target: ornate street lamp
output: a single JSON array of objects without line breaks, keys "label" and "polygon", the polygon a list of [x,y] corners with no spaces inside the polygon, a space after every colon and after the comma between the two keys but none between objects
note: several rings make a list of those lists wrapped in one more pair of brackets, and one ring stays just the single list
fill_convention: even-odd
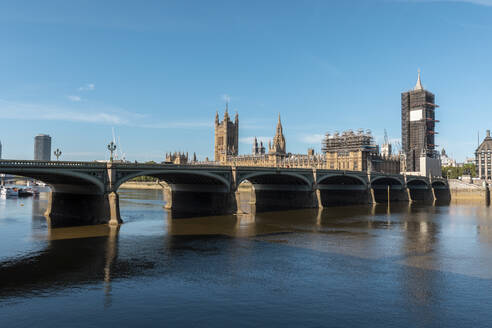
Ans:
[{"label": "ornate street lamp", "polygon": [[58,162],[59,158],[60,157],[62,153],[58,147],[54,152],[54,155],[57,159]]},{"label": "ornate street lamp", "polygon": [[117,148],[115,143],[112,140],[108,145],[107,147],[111,154],[110,157],[110,162],[113,162],[113,153],[116,149]]}]

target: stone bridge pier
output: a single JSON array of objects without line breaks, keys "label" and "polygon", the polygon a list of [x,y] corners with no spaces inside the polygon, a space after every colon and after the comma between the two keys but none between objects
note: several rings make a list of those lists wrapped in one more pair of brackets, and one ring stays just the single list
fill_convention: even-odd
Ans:
[{"label": "stone bridge pier", "polygon": [[[314,185],[313,175],[311,170],[305,170],[298,172],[283,171],[278,169],[268,169],[261,172],[246,169],[236,170],[236,190],[241,182],[247,180],[252,184],[252,188],[249,203],[255,206],[255,211],[268,211],[313,208],[318,206]],[[240,209],[240,202],[236,208]],[[237,199],[239,203],[239,197]]]},{"label": "stone bridge pier", "polygon": [[364,204],[372,203],[371,192],[368,182],[367,175],[355,174],[344,172],[332,173],[324,175],[318,173],[317,192],[318,203],[320,207],[351,205]]},{"label": "stone bridge pier", "polygon": [[62,183],[58,182],[51,183],[52,192],[50,193],[48,206],[45,215],[49,220],[52,226],[86,225],[103,224],[117,225],[122,223],[119,208],[119,197],[112,185],[115,180],[115,171],[110,162],[99,172],[93,172],[91,176],[85,176],[81,181],[77,181],[73,178],[63,177]]},{"label": "stone bridge pier", "polygon": [[371,175],[370,177],[374,203],[402,202],[408,202],[409,198],[407,188],[403,176],[397,175],[392,176],[390,175],[387,176],[378,174],[379,175]]},{"label": "stone bridge pier", "polygon": [[428,204],[432,204],[435,198],[434,197],[433,190],[431,186],[427,180],[417,179],[407,179],[407,184],[409,199],[409,201],[419,203]]},{"label": "stone bridge pier", "polygon": [[449,186],[445,180],[443,179],[435,180],[437,179],[432,179],[431,181],[431,185],[435,202],[435,204],[440,205],[445,205],[450,203],[451,199],[451,195],[450,191]]},{"label": "stone bridge pier", "polygon": [[49,220],[50,224],[55,227],[60,226],[85,225],[103,224],[107,223],[116,225],[122,222],[119,215],[118,195],[116,193],[108,194],[94,193],[64,192],[52,191],[49,196],[49,203],[45,215]]},{"label": "stone bridge pier", "polygon": [[233,213],[237,210],[235,193],[231,191],[225,186],[215,185],[208,186],[204,185],[176,184],[170,184],[164,190],[164,199],[166,203],[165,208],[171,212],[173,218],[214,215],[229,214]]}]

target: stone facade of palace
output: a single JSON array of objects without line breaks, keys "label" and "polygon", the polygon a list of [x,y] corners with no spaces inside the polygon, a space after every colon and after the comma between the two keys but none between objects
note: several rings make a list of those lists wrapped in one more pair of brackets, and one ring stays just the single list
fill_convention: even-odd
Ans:
[{"label": "stone facade of palace", "polygon": [[400,173],[400,157],[388,154],[383,156],[379,154],[379,147],[374,144],[372,135],[360,131],[356,133],[347,130],[340,135],[327,135],[323,143],[323,154],[315,154],[313,149],[309,149],[306,154],[293,154],[287,152],[286,143],[280,116],[279,114],[275,135],[268,145],[268,152],[262,142],[258,143],[257,138],[254,139],[251,155],[238,155],[238,137],[239,122],[237,114],[234,123],[230,121],[226,110],[223,121],[219,121],[217,113],[215,124],[215,162],[224,165],[244,166],[308,168],[361,171],[372,171],[392,173]]},{"label": "stone facade of palace", "polygon": [[166,153],[165,162],[165,163],[180,164],[196,163],[197,162],[196,153],[193,154],[193,158],[191,161],[189,158],[188,153],[175,152],[173,153]]},{"label": "stone facade of palace", "polygon": [[[356,132],[349,130],[342,132],[341,134],[337,132],[332,135],[328,133],[323,141],[323,145],[322,149],[325,155],[327,169],[359,171],[368,171],[400,174],[400,157],[391,155],[390,151],[386,151],[384,155],[379,153],[379,148],[374,142],[373,137],[370,130],[364,131],[361,129]],[[382,148],[390,149],[389,145],[384,144]]]}]

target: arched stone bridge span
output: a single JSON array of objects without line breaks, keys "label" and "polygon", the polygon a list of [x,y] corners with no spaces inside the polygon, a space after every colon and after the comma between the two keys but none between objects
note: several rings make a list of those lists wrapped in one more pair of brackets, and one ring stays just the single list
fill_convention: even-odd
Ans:
[{"label": "arched stone bridge span", "polygon": [[164,189],[167,208],[173,211],[174,216],[191,216],[233,213],[240,211],[240,194],[237,189],[242,182],[249,181],[253,186],[250,199],[257,211],[268,210],[293,209],[350,204],[363,204],[393,201],[449,201],[450,197],[447,180],[440,178],[433,178],[352,171],[264,167],[240,167],[204,165],[144,164],[116,163],[0,160],[0,173],[19,175],[40,180],[51,186],[50,203],[47,213],[52,225],[72,225],[110,223],[115,224],[121,223],[117,190],[125,182],[140,176],[151,176],[166,182],[168,186]]}]

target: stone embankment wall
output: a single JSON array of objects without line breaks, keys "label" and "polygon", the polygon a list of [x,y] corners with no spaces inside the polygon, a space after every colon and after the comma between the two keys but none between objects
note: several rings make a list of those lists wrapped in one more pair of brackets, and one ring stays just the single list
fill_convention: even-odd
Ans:
[{"label": "stone embankment wall", "polygon": [[141,182],[129,181],[124,183],[119,187],[122,189],[154,189],[152,190],[158,189],[162,189],[162,186],[158,184],[155,182]]},{"label": "stone embankment wall", "polygon": [[462,203],[468,202],[475,203],[486,203],[487,197],[487,188],[483,186],[481,182],[470,183],[468,182],[455,179],[450,179],[449,184],[451,195],[452,202],[457,203],[455,202]]}]

